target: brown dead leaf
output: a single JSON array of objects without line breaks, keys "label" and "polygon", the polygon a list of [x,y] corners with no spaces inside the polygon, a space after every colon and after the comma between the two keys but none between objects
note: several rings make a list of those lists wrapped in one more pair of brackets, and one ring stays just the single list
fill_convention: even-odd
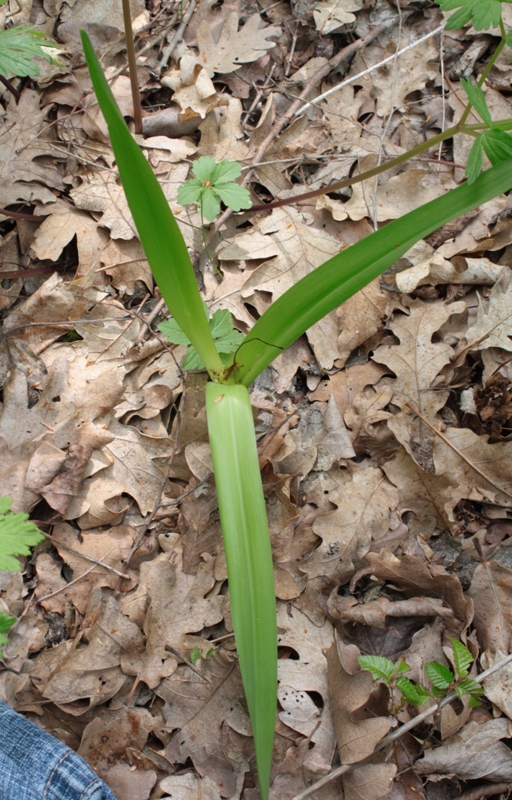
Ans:
[{"label": "brown dead leaf", "polygon": [[268,41],[269,37],[281,35],[281,28],[262,25],[260,14],[254,14],[250,16],[239,30],[239,15],[236,11],[227,15],[217,41],[213,37],[211,28],[206,21],[200,22],[197,29],[197,35],[199,54],[202,63],[211,75],[215,73],[229,73],[238,69],[242,63],[254,61],[267,50],[275,47],[275,43]]},{"label": "brown dead leaf", "polygon": [[134,239],[130,241],[111,239],[106,247],[101,252],[100,259],[106,274],[111,276],[113,286],[122,294],[134,294],[136,282],[142,281],[150,291],[153,286],[153,277],[141,245],[139,241]]},{"label": "brown dead leaf", "polygon": [[512,782],[512,756],[508,747],[501,740],[510,738],[509,721],[504,718],[486,721],[483,725],[475,721],[469,722],[461,731],[439,747],[430,750],[421,758],[416,761],[414,766],[419,775],[440,774],[456,775],[460,780],[476,780],[480,778],[496,782]]},{"label": "brown dead leaf", "polygon": [[167,793],[162,796],[162,800],[195,800],[220,800],[220,794],[218,785],[212,779],[207,776],[201,778],[193,773],[188,772],[182,775],[172,775],[165,778],[159,784],[160,789]]},{"label": "brown dead leaf", "polygon": [[56,199],[52,189],[62,192],[66,189],[56,162],[58,155],[51,147],[50,128],[45,131],[46,138],[42,138],[40,133],[47,110],[40,110],[39,93],[30,89],[24,89],[18,103],[10,103],[7,112],[3,112],[2,129],[0,136],[0,192],[3,207],[22,201],[49,203]]},{"label": "brown dead leaf", "polygon": [[93,268],[99,267],[101,253],[107,242],[107,235],[89,215],[63,203],[58,203],[46,218],[35,233],[32,250],[37,258],[43,260],[57,261],[65,247],[76,237],[79,261],[79,275],[85,275]]},{"label": "brown dead leaf", "polygon": [[125,707],[116,710],[101,709],[94,720],[87,725],[84,731],[78,752],[106,783],[115,794],[116,800],[147,800],[157,780],[156,770],[142,768],[138,762],[135,771],[130,763],[132,751],[141,752],[149,735],[157,722],[146,708],[133,708]]},{"label": "brown dead leaf", "polygon": [[391,763],[381,763],[379,764],[370,764],[359,767],[352,770],[343,778],[344,794],[344,800],[377,800],[389,795],[390,788],[397,771],[396,765]]},{"label": "brown dead leaf", "polygon": [[447,629],[453,636],[458,637],[471,621],[473,616],[473,601],[465,598],[460,581],[457,576],[449,574],[444,568],[436,565],[429,565],[415,556],[404,555],[400,559],[384,549],[379,554],[370,552],[366,556],[366,560],[372,568],[373,573],[378,580],[389,581],[398,586],[409,596],[413,597],[419,594],[441,598],[452,611],[454,615],[453,620],[447,619]]},{"label": "brown dead leaf", "polygon": [[390,520],[390,513],[397,505],[398,495],[395,489],[387,480],[380,469],[370,467],[363,469],[358,465],[349,464],[347,469],[342,471],[335,467],[329,473],[337,488],[328,492],[329,500],[337,506],[336,510],[327,513],[316,520],[313,526],[314,533],[322,538],[322,543],[307,560],[303,567],[310,579],[322,575],[332,576],[344,583],[350,578],[369,550],[373,537],[376,541],[388,531]]},{"label": "brown dead leaf", "polygon": [[[352,764],[363,760],[372,754],[377,744],[388,732],[392,723],[390,718],[366,715],[361,711],[367,702],[374,687],[373,679],[367,670],[361,670],[352,675],[346,672],[341,663],[336,645],[334,642],[326,652],[329,686],[333,716],[341,762],[345,764]],[[360,712],[354,717],[355,712]]]},{"label": "brown dead leaf", "polygon": [[339,360],[336,365],[343,367],[350,355],[354,350],[377,332],[382,326],[383,320],[389,316],[395,304],[393,297],[389,292],[384,292],[380,287],[380,279],[376,279],[343,303],[337,311],[338,325],[340,331],[338,341]]},{"label": "brown dead leaf", "polygon": [[166,679],[156,689],[156,694],[164,700],[162,711],[168,730],[179,730],[166,748],[165,756],[170,762],[183,764],[189,756],[200,775],[212,779],[218,786],[222,797],[232,797],[236,790],[237,772],[243,773],[247,769],[242,764],[236,765],[228,759],[223,747],[223,727],[225,723],[242,735],[249,736],[251,731],[249,720],[240,702],[243,692],[240,675],[231,655],[220,649],[208,659],[201,662],[202,671],[207,679],[203,682],[186,667],[179,667],[172,677]]},{"label": "brown dead leaf", "polygon": [[505,291],[498,281],[492,288],[488,299],[485,303],[480,297],[476,320],[468,329],[466,333],[467,344],[473,349],[485,349],[496,347],[508,351],[512,351],[512,280]]},{"label": "brown dead leaf", "polygon": [[[329,697],[327,679],[327,667],[324,652],[333,643],[333,626],[327,621],[317,626],[303,613],[291,605],[283,604],[278,608],[278,644],[282,647],[288,647],[297,654],[298,658],[279,659],[278,666],[279,683],[278,698],[283,710],[279,715],[282,722],[292,729],[307,733],[314,746],[308,754],[304,762],[305,767],[315,773],[321,770],[328,770],[331,764],[335,745],[335,739]],[[323,698],[323,708],[320,713],[316,714],[308,692],[317,692]],[[294,710],[298,704],[299,711]]]},{"label": "brown dead leaf", "polygon": [[504,654],[509,652],[512,633],[512,605],[511,600],[512,578],[512,571],[493,559],[488,563],[478,565],[474,573],[468,594],[475,602],[474,623],[480,643],[483,649],[493,654],[499,651]]}]

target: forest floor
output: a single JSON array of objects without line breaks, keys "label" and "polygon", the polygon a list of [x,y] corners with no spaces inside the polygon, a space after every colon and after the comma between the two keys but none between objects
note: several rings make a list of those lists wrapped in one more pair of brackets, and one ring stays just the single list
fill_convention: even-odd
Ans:
[{"label": "forest floor", "polygon": [[[205,373],[180,370],[185,348],[172,346],[156,330],[166,316],[126,204],[79,43],[79,27],[87,28],[126,118],[133,116],[120,4],[96,0],[13,0],[0,8],[1,22],[31,24],[61,44],[60,65],[43,62],[35,79],[12,79],[20,98],[1,88],[0,204],[41,219],[0,217],[1,343],[0,487],[16,509],[28,511],[47,536],[19,573],[0,572],[0,607],[18,617],[0,663],[0,697],[81,754],[109,784],[118,800],[258,798],[251,732],[237,664],[204,409]],[[512,666],[504,667],[483,683],[486,695],[475,709],[465,695],[377,752],[381,739],[419,712],[358,667],[359,653],[407,661],[410,680],[429,686],[426,663],[452,664],[452,638],[465,643],[475,657],[471,677],[509,654],[512,631],[512,243],[510,201],[503,195],[419,243],[387,273],[317,324],[264,371],[251,389],[274,554],[279,633],[279,689],[271,799],[290,800],[343,763],[354,767],[316,792],[317,800],[419,800],[447,800],[503,794],[512,783]],[[256,204],[299,194],[364,171],[429,139],[459,119],[464,103],[460,78],[477,77],[499,41],[498,32],[439,31],[444,15],[431,2],[393,4],[383,0],[233,0],[173,2],[133,0],[132,6],[144,117],[142,147],[160,180],[193,255],[209,312],[226,308],[242,333],[285,290],[331,255],[461,182],[471,140],[460,136],[390,172],[340,192],[265,212],[226,213],[203,234],[198,210],[177,204],[177,192],[198,155],[241,162]],[[512,50],[505,50],[486,81],[486,97],[495,119],[511,117]],[[343,80],[344,87],[294,116],[289,109],[303,91],[310,101]]]}]

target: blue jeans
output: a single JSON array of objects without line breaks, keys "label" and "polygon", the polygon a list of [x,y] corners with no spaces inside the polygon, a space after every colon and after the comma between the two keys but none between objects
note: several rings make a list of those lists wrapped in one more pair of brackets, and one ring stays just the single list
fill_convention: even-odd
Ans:
[{"label": "blue jeans", "polygon": [[93,771],[82,758],[55,738],[17,713],[0,700],[0,800],[116,800],[108,787]]}]

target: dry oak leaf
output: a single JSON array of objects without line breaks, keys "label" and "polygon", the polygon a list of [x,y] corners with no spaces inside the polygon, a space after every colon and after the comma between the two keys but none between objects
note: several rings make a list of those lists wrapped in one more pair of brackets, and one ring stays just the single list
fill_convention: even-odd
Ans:
[{"label": "dry oak leaf", "polygon": [[209,777],[205,777],[201,778],[195,774],[190,772],[182,775],[172,775],[167,777],[160,781],[159,788],[167,794],[162,795],[162,800],[195,800],[220,800],[220,794],[218,785]]},{"label": "dry oak leaf", "polygon": [[313,529],[316,535],[322,537],[322,543],[301,567],[308,573],[309,579],[320,576],[330,576],[344,582],[350,578],[369,550],[373,539],[378,541],[389,529],[391,514],[398,504],[398,492],[389,482],[380,469],[369,467],[365,469],[350,463],[345,472],[336,467],[328,473],[337,487],[333,490],[329,490],[328,500],[337,506],[336,510],[320,516],[313,524]]},{"label": "dry oak leaf", "polygon": [[478,502],[485,498],[491,503],[512,508],[512,442],[500,442],[489,444],[487,435],[479,436],[469,429],[461,428],[448,428],[442,436],[437,436],[434,443],[434,461],[437,475],[447,475],[458,483],[450,492],[451,500],[445,507],[450,520],[453,520],[453,508],[463,498],[473,499]]},{"label": "dry oak leaf", "polygon": [[87,631],[87,643],[85,647],[72,650],[64,662],[59,664],[51,676],[43,692],[45,698],[54,702],[69,713],[79,716],[90,708],[105,703],[119,691],[126,679],[119,667],[123,651],[131,647],[141,645],[143,638],[138,626],[121,613],[117,601],[113,596],[102,599],[99,609],[97,622]]},{"label": "dry oak leaf", "polygon": [[371,552],[366,555],[366,560],[371,566],[373,575],[379,580],[389,581],[394,584],[399,586],[407,596],[412,597],[419,595],[425,595],[442,599],[448,607],[452,609],[454,615],[453,619],[447,618],[447,629],[455,638],[468,626],[473,617],[473,603],[471,599],[465,597],[458,577],[450,574],[441,566],[427,564],[422,560],[414,556],[404,555],[400,559],[387,550],[381,550],[379,554]]},{"label": "dry oak leaf", "polygon": [[139,588],[122,599],[123,612],[138,622],[143,618],[143,629],[146,636],[145,649],[128,654],[123,660],[122,667],[126,674],[136,675],[152,689],[158,686],[162,679],[173,674],[177,666],[176,657],[164,648],[168,644],[181,653],[187,652],[185,639],[188,634],[199,632],[205,627],[216,624],[223,619],[222,609],[226,599],[221,595],[206,597],[215,584],[213,572],[213,558],[206,554],[195,574],[184,574],[182,563],[182,547],[176,534],[173,544],[174,563],[169,563],[169,556],[166,552],[151,562],[141,564]]},{"label": "dry oak leaf", "polygon": [[111,239],[99,256],[105,273],[112,278],[112,284],[122,295],[126,294],[133,295],[136,289],[136,282],[142,282],[149,290],[153,290],[153,277],[141,244],[136,238],[129,241]]},{"label": "dry oak leaf", "polygon": [[[364,716],[362,712],[375,686],[372,676],[367,670],[360,670],[354,674],[346,673],[340,659],[336,642],[333,643],[326,653],[329,689],[341,763],[352,764],[363,760],[372,754],[377,744],[388,732],[393,722],[387,717]],[[354,712],[358,712],[357,719],[353,717]]]},{"label": "dry oak leaf", "polygon": [[172,763],[183,764],[189,756],[202,778],[210,778],[218,785],[221,797],[231,797],[235,794],[239,777],[248,768],[243,764],[237,764],[228,755],[224,746],[223,727],[227,725],[243,736],[251,736],[250,721],[241,702],[243,691],[240,674],[232,654],[219,649],[207,660],[201,660],[201,670],[206,679],[202,682],[188,667],[180,666],[172,677],[166,679],[154,691],[165,702],[162,711],[168,731],[179,730],[166,748],[165,756]]},{"label": "dry oak leaf", "polygon": [[486,302],[480,297],[476,319],[466,333],[466,341],[471,350],[477,349],[481,350],[496,347],[512,352],[512,281],[511,279],[505,292],[500,282],[495,283]]},{"label": "dry oak leaf", "polygon": [[380,278],[377,278],[355,294],[342,304],[336,311],[339,331],[338,342],[338,359],[336,363],[340,368],[344,366],[351,353],[379,330],[382,326],[383,320],[389,317],[397,303],[389,292],[383,291],[380,287]]},{"label": "dry oak leaf", "polygon": [[76,237],[79,262],[79,274],[83,275],[89,272],[91,268],[99,266],[101,253],[108,240],[106,232],[98,228],[98,224],[91,216],[63,203],[53,205],[53,209],[36,231],[31,248],[37,259],[44,260],[57,261],[65,247]]},{"label": "dry oak leaf", "polygon": [[503,269],[502,265],[496,264],[485,258],[475,258],[456,256],[450,262],[437,252],[434,252],[431,257],[399,273],[395,277],[396,285],[401,292],[411,293],[419,286],[427,284],[432,285],[456,284],[469,285],[494,285]]},{"label": "dry oak leaf", "polygon": [[[340,250],[340,244],[335,237],[320,229],[307,225],[302,214],[290,207],[273,211],[271,216],[261,220],[256,229],[267,235],[279,248],[279,255],[258,267],[242,287],[242,297],[246,298],[263,293],[262,299],[265,305],[269,306],[268,293],[276,300],[290,287]],[[308,339],[318,361],[324,369],[330,369],[339,355],[336,341],[338,329],[333,312],[307,331]]]},{"label": "dry oak leaf", "polygon": [[[283,709],[279,714],[280,720],[286,725],[300,732],[307,731],[311,742],[315,745],[308,754],[304,762],[304,767],[314,772],[330,769],[335,743],[335,738],[327,682],[327,667],[324,652],[333,642],[333,627],[327,619],[322,625],[317,626],[301,611],[289,604],[282,604],[278,610],[278,646],[290,648],[298,654],[298,658],[279,659],[278,666],[279,687],[278,697]],[[323,698],[323,710],[315,717],[307,692],[317,692]],[[298,715],[293,708],[297,702],[301,709]]]},{"label": "dry oak leaf", "polygon": [[397,487],[399,494],[399,516],[408,511],[413,511],[414,519],[408,519],[409,530],[427,537],[435,531],[450,529],[450,524],[446,509],[446,505],[451,501],[450,492],[451,488],[456,486],[456,481],[449,474],[441,475],[434,475],[421,469],[405,451],[401,450],[393,459],[382,466],[384,471],[390,482]]},{"label": "dry oak leaf", "polygon": [[464,781],[484,778],[491,782],[512,782],[512,752],[501,740],[510,738],[510,721],[504,718],[490,720],[482,724],[475,721],[469,722],[462,730],[439,747],[430,750],[414,763],[414,768],[420,775],[443,774],[455,776]]},{"label": "dry oak leaf", "polygon": [[316,29],[324,36],[334,31],[348,23],[354,22],[356,18],[353,12],[360,10],[363,5],[357,0],[323,0],[317,3],[313,12]]},{"label": "dry oak leaf", "polygon": [[[116,800],[147,800],[157,780],[157,774],[154,769],[144,768],[142,759],[136,757],[141,755],[149,734],[158,722],[146,708],[121,707],[117,709],[102,708],[90,723],[85,727],[78,752],[115,793]],[[133,763],[137,765],[137,769],[133,769]]]},{"label": "dry oak leaf", "polygon": [[36,91],[25,89],[22,93],[18,103],[10,103],[7,111],[1,116],[0,149],[0,193],[2,206],[8,206],[21,201],[50,203],[56,199],[51,189],[62,191],[66,188],[56,162],[59,155],[52,148],[51,140],[40,136],[47,110],[40,110],[40,97]]},{"label": "dry oak leaf", "polygon": [[343,778],[344,796],[344,800],[379,800],[384,797],[389,796],[392,783],[397,771],[397,765],[390,763],[381,763],[377,764],[369,764],[358,767],[352,770]]},{"label": "dry oak leaf", "polygon": [[263,25],[259,14],[251,15],[239,30],[239,14],[234,11],[226,17],[218,41],[214,40],[210,25],[204,20],[199,23],[197,30],[197,40],[199,52],[199,59],[211,76],[215,73],[229,73],[238,69],[244,63],[255,61],[266,51],[276,46],[274,42],[267,41],[272,36],[281,36],[281,27]]},{"label": "dry oak leaf", "polygon": [[[491,653],[501,652],[508,653],[512,639],[512,571],[495,560],[478,565],[474,573],[468,594],[475,602],[474,624],[476,629],[479,642],[482,648]],[[501,670],[498,679],[502,677]]]}]

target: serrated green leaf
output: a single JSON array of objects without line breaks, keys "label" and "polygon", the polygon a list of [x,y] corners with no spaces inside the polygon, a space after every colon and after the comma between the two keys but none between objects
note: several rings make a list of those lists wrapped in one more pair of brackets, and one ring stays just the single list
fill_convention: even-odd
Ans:
[{"label": "serrated green leaf", "polygon": [[399,676],[396,681],[396,685],[410,704],[414,706],[418,706],[422,705],[430,698],[430,694],[427,688],[419,684],[414,683],[404,676]]},{"label": "serrated green leaf", "polygon": [[185,181],[183,185],[178,188],[177,199],[180,204],[184,206],[198,202],[202,194],[203,190],[202,183],[196,178]]},{"label": "serrated green leaf", "polygon": [[40,57],[52,62],[54,58],[44,48],[58,49],[58,45],[44,37],[42,33],[31,28],[25,28],[17,26],[0,31],[0,74],[5,77],[16,75],[22,77],[33,77],[39,75],[40,71],[33,59]]},{"label": "serrated green leaf", "polygon": [[218,164],[217,164],[212,183],[216,185],[223,184],[233,181],[241,175],[241,165],[237,162],[223,160]]},{"label": "serrated green leaf", "polygon": [[215,170],[217,163],[214,159],[208,156],[203,156],[194,161],[192,167],[192,171],[194,175],[201,183],[202,186],[207,182],[212,183]]},{"label": "serrated green leaf", "polygon": [[455,9],[459,9],[448,20],[445,26],[447,30],[452,30],[460,28],[471,21],[476,30],[486,30],[493,27],[498,27],[502,16],[502,6],[500,0],[435,0],[444,11],[449,11]]},{"label": "serrated green leaf", "polygon": [[[218,353],[222,356],[226,356],[234,352],[244,339],[244,335],[232,327],[231,314],[227,309],[218,309],[213,315],[208,324]],[[189,347],[181,367],[185,370],[204,368],[204,364],[197,351],[192,345],[175,320],[171,318],[159,324],[158,329],[171,343]],[[209,313],[206,304],[203,305],[208,319]]]},{"label": "serrated green leaf", "polygon": [[164,321],[158,325],[158,329],[170,342],[174,344],[186,346],[190,345],[190,341],[173,318]]},{"label": "serrated green leaf", "polygon": [[8,614],[1,610],[0,611],[0,633],[7,633],[16,621],[16,617],[8,615]]},{"label": "serrated green leaf", "polygon": [[474,660],[474,659],[470,651],[459,641],[452,637],[450,637],[453,653],[453,660],[456,672],[458,678],[463,678],[468,675],[469,669]]},{"label": "serrated green leaf", "polygon": [[192,664],[194,664],[201,658],[201,654],[196,644],[192,649],[190,656],[190,660]]},{"label": "serrated green leaf", "polygon": [[470,102],[476,111],[490,129],[492,126],[492,119],[483,90],[479,85],[475,84],[470,79],[461,78],[460,83],[467,95]]},{"label": "serrated green leaf", "polygon": [[388,684],[389,684],[395,672],[395,664],[385,657],[368,655],[369,656],[359,656],[358,661],[362,669],[368,670],[371,674],[374,680],[380,680]]},{"label": "serrated green leaf", "polygon": [[425,664],[425,671],[434,688],[441,691],[445,691],[454,680],[454,676],[451,670],[447,667],[437,662],[429,662]]},{"label": "serrated green leaf", "polygon": [[464,695],[469,695],[475,697],[481,696],[485,693],[480,683],[470,678],[466,678],[466,679],[458,683],[455,689],[458,696],[461,697]]},{"label": "serrated green leaf", "polygon": [[478,177],[481,172],[483,163],[483,157],[482,134],[476,138],[469,154],[465,171],[468,179],[468,184],[472,184]]},{"label": "serrated green leaf", "polygon": [[220,212],[220,202],[217,196],[217,194],[213,187],[208,187],[203,190],[200,200],[200,202],[202,213],[205,219],[209,221],[213,221],[217,217]]},{"label": "serrated green leaf", "polygon": [[21,565],[15,555],[30,555],[30,549],[44,539],[36,525],[28,520],[29,515],[23,512],[13,513],[9,511],[0,515],[0,570],[19,571]]},{"label": "serrated green leaf", "polygon": [[469,700],[469,708],[473,708],[477,707],[481,705],[480,701],[475,697],[471,696]]},{"label": "serrated green leaf", "polygon": [[245,188],[235,183],[227,183],[223,185],[215,185],[215,191],[224,204],[235,211],[239,211],[243,209],[250,208],[252,204],[249,191]]},{"label": "serrated green leaf", "polygon": [[399,663],[397,667],[397,671],[399,675],[400,674],[410,671],[411,667],[410,666],[406,661],[402,659]]}]

